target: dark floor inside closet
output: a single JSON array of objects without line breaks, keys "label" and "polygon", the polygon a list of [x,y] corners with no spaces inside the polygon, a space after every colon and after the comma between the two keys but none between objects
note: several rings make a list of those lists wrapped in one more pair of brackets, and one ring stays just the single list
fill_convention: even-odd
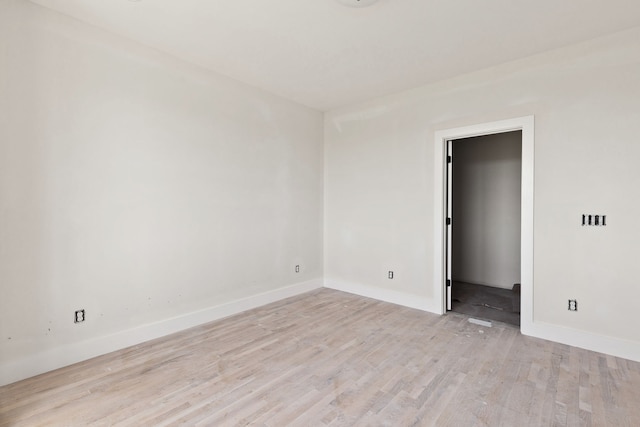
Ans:
[{"label": "dark floor inside closet", "polygon": [[513,289],[506,289],[454,281],[452,291],[452,311],[468,315],[474,318],[491,321],[497,321],[517,326],[520,326],[520,284],[514,285]]}]

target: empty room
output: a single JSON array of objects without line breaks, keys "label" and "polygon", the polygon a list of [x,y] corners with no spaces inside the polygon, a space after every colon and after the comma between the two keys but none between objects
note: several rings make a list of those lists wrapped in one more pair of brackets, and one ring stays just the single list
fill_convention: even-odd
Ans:
[{"label": "empty room", "polygon": [[640,175],[640,3],[636,0],[570,0],[566,1],[284,0],[242,2],[225,0],[0,0],[0,426],[236,426],[640,426],[640,337],[634,316],[640,299],[640,202],[636,196]]}]

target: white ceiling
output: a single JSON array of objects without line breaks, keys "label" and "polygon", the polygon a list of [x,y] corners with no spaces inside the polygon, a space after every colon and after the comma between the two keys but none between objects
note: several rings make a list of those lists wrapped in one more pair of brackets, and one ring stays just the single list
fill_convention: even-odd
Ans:
[{"label": "white ceiling", "polygon": [[31,1],[140,42],[201,66],[322,111],[415,87],[522,57],[640,25],[640,0],[381,0],[367,9],[346,7],[333,0],[33,0]]}]

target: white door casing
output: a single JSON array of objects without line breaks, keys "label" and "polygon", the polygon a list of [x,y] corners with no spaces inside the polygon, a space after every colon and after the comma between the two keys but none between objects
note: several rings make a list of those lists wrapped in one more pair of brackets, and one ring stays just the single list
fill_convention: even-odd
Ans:
[{"label": "white door casing", "polygon": [[447,241],[449,231],[446,222],[446,216],[450,207],[450,191],[447,187],[447,176],[451,168],[446,167],[449,141],[456,139],[522,130],[522,167],[521,192],[521,332],[528,335],[533,326],[533,229],[534,187],[534,116],[526,116],[512,119],[436,131],[434,139],[435,160],[434,169],[434,283],[434,295],[441,303],[441,313],[445,313],[450,305],[450,295],[448,295],[446,281],[449,276],[447,257],[450,257]]}]

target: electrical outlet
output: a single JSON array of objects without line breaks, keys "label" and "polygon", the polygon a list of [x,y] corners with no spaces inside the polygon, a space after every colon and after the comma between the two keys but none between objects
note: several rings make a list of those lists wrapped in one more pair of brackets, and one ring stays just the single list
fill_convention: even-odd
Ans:
[{"label": "electrical outlet", "polygon": [[297,265],[295,267],[295,272],[298,273],[300,272],[300,267],[301,266]]},{"label": "electrical outlet", "polygon": [[388,277],[389,279],[393,279],[394,277],[394,272],[392,271],[388,271]]},{"label": "electrical outlet", "polygon": [[80,323],[85,321],[85,311],[86,310],[83,309],[75,311],[74,323]]},{"label": "electrical outlet", "polygon": [[571,311],[577,311],[578,309],[578,307],[577,300],[568,299],[568,310]]}]

